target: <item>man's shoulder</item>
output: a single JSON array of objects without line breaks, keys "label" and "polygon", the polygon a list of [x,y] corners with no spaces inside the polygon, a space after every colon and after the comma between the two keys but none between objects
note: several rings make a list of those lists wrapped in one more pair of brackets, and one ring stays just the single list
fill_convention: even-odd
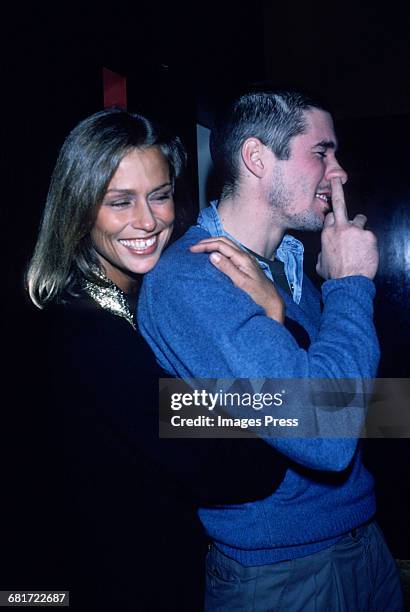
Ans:
[{"label": "man's shoulder", "polygon": [[209,238],[210,234],[198,226],[191,226],[185,234],[166,249],[161,256],[156,266],[150,272],[145,275],[145,281],[155,278],[162,277],[171,273],[173,277],[181,271],[181,268],[187,269],[193,267],[201,266],[205,257],[208,258],[206,254],[194,254],[190,252],[189,247],[201,240],[205,238]]},{"label": "man's shoulder", "polygon": [[162,256],[167,256],[168,253],[175,251],[175,252],[182,251],[198,241],[202,239],[210,237],[210,233],[198,225],[193,225],[177,240],[170,245],[166,250]]}]

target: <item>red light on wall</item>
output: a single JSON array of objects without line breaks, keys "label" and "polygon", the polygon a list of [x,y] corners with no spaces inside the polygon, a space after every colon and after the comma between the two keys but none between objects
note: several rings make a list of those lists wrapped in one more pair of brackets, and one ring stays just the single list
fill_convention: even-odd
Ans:
[{"label": "red light on wall", "polygon": [[126,79],[127,78],[104,67],[103,70],[103,80],[104,102],[104,108],[109,108],[115,106],[125,109],[127,108]]}]

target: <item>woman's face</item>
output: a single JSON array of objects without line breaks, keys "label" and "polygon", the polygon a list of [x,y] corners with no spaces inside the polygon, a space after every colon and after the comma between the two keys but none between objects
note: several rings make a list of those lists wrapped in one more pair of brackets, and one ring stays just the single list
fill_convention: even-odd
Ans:
[{"label": "woman's face", "polygon": [[173,188],[170,179],[168,162],[158,147],[154,146],[145,149],[134,149],[122,159],[110,183],[98,212],[96,220],[91,232],[91,237],[94,247],[108,277],[125,292],[131,291],[135,281],[135,274],[144,274],[155,266],[172,233],[174,218]]}]

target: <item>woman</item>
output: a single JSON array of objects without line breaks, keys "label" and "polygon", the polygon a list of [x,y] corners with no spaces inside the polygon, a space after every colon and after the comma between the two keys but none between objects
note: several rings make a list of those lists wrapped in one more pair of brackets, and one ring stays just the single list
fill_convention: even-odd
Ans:
[{"label": "woman", "polygon": [[[55,444],[53,461],[63,473],[64,490],[59,508],[63,534],[70,554],[65,555],[59,588],[71,589],[71,607],[81,610],[200,610],[202,606],[202,564],[205,542],[195,511],[197,503],[233,502],[266,495],[281,477],[277,465],[272,470],[272,451],[259,441],[249,440],[233,453],[229,441],[213,440],[158,440],[157,382],[162,373],[148,347],[136,329],[134,315],[141,277],[155,266],[172,233],[174,221],[174,187],[184,165],[185,153],[179,139],[170,137],[143,116],[116,109],[101,111],[81,122],[67,138],[61,150],[53,174],[38,240],[27,274],[27,286],[32,301],[40,308],[46,307],[49,393],[48,397],[51,434]],[[222,251],[217,265],[238,284],[247,278],[246,289],[260,305],[276,302],[270,317],[283,318],[282,302],[250,256],[232,249],[226,256]],[[253,469],[247,478],[248,444],[253,446],[254,462],[261,461],[261,481],[256,483]],[[220,464],[226,465],[225,476],[215,476]]]}]

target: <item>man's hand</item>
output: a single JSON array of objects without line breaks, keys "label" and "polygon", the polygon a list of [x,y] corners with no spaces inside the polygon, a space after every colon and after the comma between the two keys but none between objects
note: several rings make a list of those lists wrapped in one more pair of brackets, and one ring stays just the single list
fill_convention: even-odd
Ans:
[{"label": "man's hand", "polygon": [[267,316],[283,324],[285,313],[284,302],[271,281],[265,275],[254,257],[241,249],[226,237],[204,239],[189,248],[194,253],[206,252],[211,254],[209,258],[213,265],[230,278],[234,285],[246,292],[253,300],[264,309]]},{"label": "man's hand", "polygon": [[333,212],[327,214],[321,236],[322,250],[319,254],[316,269],[317,273],[324,279],[336,279],[349,276],[360,275],[373,279],[377,271],[379,260],[379,255],[376,236],[371,232],[364,229],[367,219],[363,214],[357,214],[353,220],[349,221],[343,192],[342,181],[338,178],[331,179]]}]

